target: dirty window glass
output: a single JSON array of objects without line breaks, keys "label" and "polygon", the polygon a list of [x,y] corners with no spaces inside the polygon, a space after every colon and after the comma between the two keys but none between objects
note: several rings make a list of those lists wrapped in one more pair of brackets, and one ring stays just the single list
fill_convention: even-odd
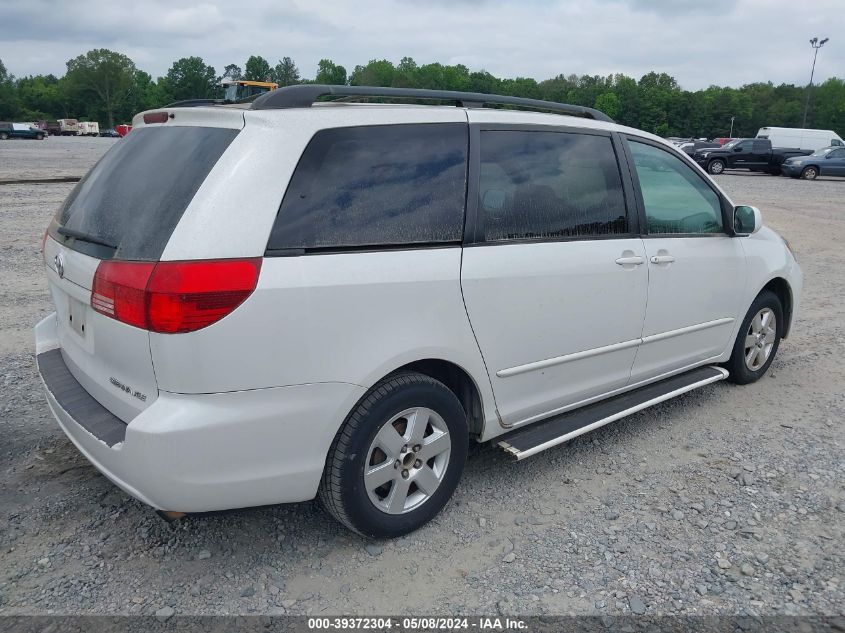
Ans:
[{"label": "dirty window glass", "polygon": [[622,181],[610,137],[575,133],[520,131],[482,131],[479,197],[480,220],[486,241],[498,241],[520,239],[548,239],[623,234],[628,232]]},{"label": "dirty window glass", "polygon": [[318,132],[309,143],[293,175],[281,206],[268,243],[268,251],[405,245],[456,242],[462,239],[467,167],[468,129],[467,124],[441,124],[387,125],[328,129]]},{"label": "dirty window glass", "polygon": [[632,141],[630,145],[641,189],[647,218],[648,232],[654,234],[689,234],[718,233],[723,231],[720,201],[718,196],[690,166],[668,152],[646,144]]},{"label": "dirty window glass", "polygon": [[[140,127],[116,143],[75,188],[58,211],[50,229],[50,235],[70,248],[100,258],[116,258],[130,260],[157,260],[188,205],[212,168],[239,131],[232,129],[200,127],[162,127]],[[82,235],[89,239],[70,237],[70,232]]]}]

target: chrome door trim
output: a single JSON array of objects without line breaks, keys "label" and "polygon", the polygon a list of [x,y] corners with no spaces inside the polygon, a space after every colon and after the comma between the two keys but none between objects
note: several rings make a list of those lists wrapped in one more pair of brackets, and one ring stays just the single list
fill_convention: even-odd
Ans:
[{"label": "chrome door trim", "polygon": [[558,365],[569,362],[603,354],[626,349],[637,346],[641,343],[641,339],[638,338],[578,352],[533,362],[496,371],[496,376],[500,378],[505,378]]},{"label": "chrome door trim", "polygon": [[641,341],[644,344],[655,342],[667,339],[726,324],[731,323],[736,319],[731,317],[727,317],[693,325],[648,336],[642,338]]}]

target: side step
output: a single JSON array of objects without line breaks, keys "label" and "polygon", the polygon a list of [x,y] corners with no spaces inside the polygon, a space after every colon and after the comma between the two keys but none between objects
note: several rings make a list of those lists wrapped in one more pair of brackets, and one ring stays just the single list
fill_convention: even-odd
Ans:
[{"label": "side step", "polygon": [[516,430],[503,436],[497,444],[518,460],[524,459],[544,450],[568,441],[580,435],[667,400],[700,387],[728,378],[729,372],[721,367],[705,366],[592,404]]}]

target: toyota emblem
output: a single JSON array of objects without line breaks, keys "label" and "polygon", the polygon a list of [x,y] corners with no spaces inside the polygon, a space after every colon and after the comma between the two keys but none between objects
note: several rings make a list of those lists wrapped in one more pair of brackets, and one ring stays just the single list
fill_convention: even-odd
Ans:
[{"label": "toyota emblem", "polygon": [[54,259],[56,271],[59,277],[62,278],[64,277],[64,272],[63,259],[61,254],[57,254]]}]

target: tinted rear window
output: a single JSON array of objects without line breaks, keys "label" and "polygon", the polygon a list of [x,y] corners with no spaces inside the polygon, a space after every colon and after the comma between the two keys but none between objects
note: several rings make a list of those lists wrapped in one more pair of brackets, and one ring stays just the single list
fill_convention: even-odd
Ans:
[{"label": "tinted rear window", "polygon": [[[97,257],[130,260],[155,260],[159,259],[173,231],[191,200],[211,169],[238,133],[235,129],[196,127],[149,127],[137,129],[115,144],[76,187],[58,211],[50,229],[50,235],[70,248]],[[67,233],[83,234],[91,240],[63,235],[60,226]],[[98,241],[117,248],[112,248],[94,243]]]},{"label": "tinted rear window", "polygon": [[550,239],[601,236],[627,233],[628,229],[623,185],[613,145],[609,137],[565,132],[510,131],[482,131],[481,136],[481,154],[479,200],[479,217],[486,242],[531,239]]},{"label": "tinted rear window", "polygon": [[268,254],[316,249],[335,249],[458,242],[462,236],[465,199],[468,139],[468,125],[455,123],[372,126],[329,129],[318,132],[309,143],[293,175],[281,206],[268,243]]}]

